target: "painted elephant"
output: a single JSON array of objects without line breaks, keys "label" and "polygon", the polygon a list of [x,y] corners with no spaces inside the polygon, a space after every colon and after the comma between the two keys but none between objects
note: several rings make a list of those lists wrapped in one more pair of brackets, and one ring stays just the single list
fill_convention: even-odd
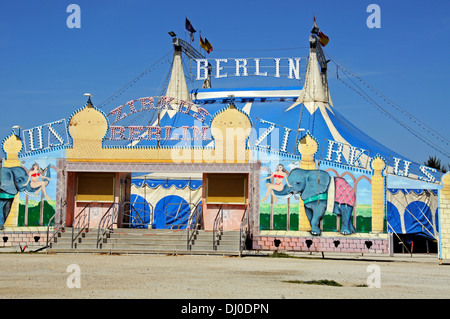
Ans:
[{"label": "painted elephant", "polygon": [[300,194],[303,201],[306,214],[311,226],[311,234],[317,236],[321,234],[320,223],[324,215],[326,210],[331,211],[342,217],[342,224],[340,232],[345,235],[354,233],[355,229],[352,223],[352,213],[355,200],[355,196],[353,188],[349,185],[345,179],[338,177],[333,178],[326,172],[322,170],[305,170],[298,168],[294,168],[288,176],[289,187],[287,183],[281,191],[274,191],[275,195],[280,196],[292,194]]},{"label": "painted elephant", "polygon": [[14,198],[17,193],[29,189],[29,185],[25,185],[29,177],[27,171],[22,167],[15,167],[7,168],[3,167],[1,170],[0,197],[0,229],[3,229],[3,226],[10,212],[11,206],[13,202]]}]

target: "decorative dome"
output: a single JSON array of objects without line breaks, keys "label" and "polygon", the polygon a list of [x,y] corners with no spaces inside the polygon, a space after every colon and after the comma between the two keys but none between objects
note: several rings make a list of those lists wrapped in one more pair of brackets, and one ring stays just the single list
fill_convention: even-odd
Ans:
[{"label": "decorative dome", "polygon": [[[241,129],[243,130],[243,134],[242,139],[245,140],[249,136],[251,128],[251,122],[247,114],[237,109],[233,103],[229,103],[231,104],[225,109],[217,113],[214,117],[211,122],[211,131],[215,139],[224,139],[226,136],[226,131],[231,128],[237,130],[232,133],[239,134],[238,130]],[[217,136],[217,131],[219,131],[223,134],[221,136]]]},{"label": "decorative dome", "polygon": [[18,156],[18,155],[21,150],[23,146],[23,143],[19,137],[13,133],[11,133],[3,142],[3,149],[6,154],[6,161],[4,162],[4,166],[7,167],[20,166],[20,162]]},{"label": "decorative dome", "polygon": [[298,149],[300,153],[303,156],[312,156],[317,152],[318,148],[318,143],[315,138],[311,136],[308,132],[300,141],[298,145]]},{"label": "decorative dome", "polygon": [[21,151],[23,144],[21,140],[18,136],[13,133],[12,133],[4,140],[3,145],[3,149],[6,154],[17,154]]},{"label": "decorative dome", "polygon": [[317,169],[316,164],[314,159],[314,155],[315,155],[318,149],[318,143],[316,139],[308,132],[307,133],[299,142],[298,145],[298,149],[301,155],[300,168],[309,170],[312,169]]},{"label": "decorative dome", "polygon": [[104,113],[93,106],[89,98],[89,100],[85,107],[74,113],[69,122],[69,131],[71,136],[74,141],[80,140],[101,141],[107,133],[108,127],[108,122],[106,117]]}]

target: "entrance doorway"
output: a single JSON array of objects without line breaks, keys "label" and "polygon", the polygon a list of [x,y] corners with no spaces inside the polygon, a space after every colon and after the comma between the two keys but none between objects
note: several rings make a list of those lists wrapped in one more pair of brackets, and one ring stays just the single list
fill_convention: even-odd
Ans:
[{"label": "entrance doorway", "polygon": [[[113,176],[114,194],[114,199],[111,204],[112,194],[96,194],[103,196],[111,196],[100,200],[106,201],[98,215],[104,216],[103,210],[115,213],[112,228],[131,228],[182,229],[194,224],[204,230],[211,230],[220,209],[222,213],[224,229],[238,229],[247,206],[249,219],[259,209],[257,197],[260,189],[257,182],[259,175],[259,164],[213,163],[199,163],[177,164],[170,163],[112,162],[67,162],[66,167],[67,172],[66,197],[67,201],[66,220],[66,226],[70,226],[81,208],[89,215],[89,209],[85,208],[90,203],[82,203],[83,207],[79,207],[76,200],[78,176],[82,173],[96,174],[92,178],[105,177],[105,188],[111,189],[110,184],[106,183],[106,178]],[[255,202],[255,206],[249,205]],[[110,209],[114,204],[114,210]]]},{"label": "entrance doorway", "polygon": [[133,173],[131,179],[130,201],[124,203],[122,227],[134,228],[169,229],[184,229],[192,222],[196,215],[193,213],[202,208],[202,173],[153,173]]},{"label": "entrance doorway", "polygon": [[126,173],[96,172],[68,172],[67,185],[67,201],[66,218],[65,225],[69,227],[76,227],[81,221],[88,227],[93,228],[97,227],[107,212],[117,212],[117,204],[126,197]]}]

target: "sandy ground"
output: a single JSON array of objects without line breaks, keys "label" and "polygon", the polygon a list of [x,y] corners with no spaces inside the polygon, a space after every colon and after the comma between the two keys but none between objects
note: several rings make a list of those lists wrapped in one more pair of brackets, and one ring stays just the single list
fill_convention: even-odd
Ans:
[{"label": "sandy ground", "polygon": [[[77,298],[124,299],[132,298],[171,299],[257,299],[352,298],[386,299],[384,298],[445,299],[450,298],[450,265],[440,265],[436,255],[397,256],[393,257],[326,255],[324,260],[320,255],[295,255],[296,258],[270,258],[266,256],[227,257],[223,256],[207,256],[125,255],[65,254],[52,255],[41,253],[28,254],[24,253],[1,253],[0,258],[0,299],[30,298],[71,299]],[[324,286],[283,282],[290,280],[305,281],[322,279],[333,280],[343,285],[342,287]],[[71,271],[69,265],[74,265],[78,269],[80,288],[69,288],[77,284],[75,279],[76,272]],[[368,277],[370,286],[379,284],[379,288],[368,287]]]}]

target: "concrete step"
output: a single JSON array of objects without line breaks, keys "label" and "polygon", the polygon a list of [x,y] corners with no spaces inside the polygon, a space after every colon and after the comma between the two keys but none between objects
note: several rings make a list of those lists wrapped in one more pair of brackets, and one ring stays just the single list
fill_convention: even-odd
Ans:
[{"label": "concrete step", "polygon": [[192,254],[197,253],[202,254],[239,255],[239,240],[240,236],[239,231],[225,231],[220,234],[216,234],[217,245],[215,251],[213,247],[213,232],[200,230],[193,235],[190,247],[187,247],[187,230],[147,229],[115,229],[100,241],[102,242],[97,246],[97,229],[92,229],[85,233],[81,234],[74,244],[74,248],[72,248],[72,232],[71,228],[66,228],[64,232],[60,233],[48,250],[49,253],[68,252],[84,252],[125,253],[177,253]]},{"label": "concrete step", "polygon": [[124,249],[126,250],[116,249],[109,249],[105,248],[101,249],[85,249],[81,248],[77,249],[51,248],[47,249],[47,254],[72,253],[80,253],[103,254],[118,254],[122,255],[133,254],[147,254],[170,255],[207,255],[230,256],[238,256],[240,252],[234,251],[230,251],[196,250],[138,250]]},{"label": "concrete step", "polygon": [[[175,243],[171,245],[156,245],[134,244],[124,244],[118,243],[116,244],[102,244],[100,247],[103,249],[109,249],[132,250],[165,250],[172,251],[187,250],[187,248],[186,244],[179,244]],[[86,246],[80,246],[80,248],[84,248]],[[89,245],[90,249],[94,246]]]}]

